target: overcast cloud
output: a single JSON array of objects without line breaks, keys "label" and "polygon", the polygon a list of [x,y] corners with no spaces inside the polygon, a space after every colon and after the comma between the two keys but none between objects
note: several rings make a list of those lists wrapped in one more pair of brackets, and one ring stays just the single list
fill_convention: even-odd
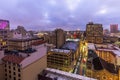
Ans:
[{"label": "overcast cloud", "polygon": [[120,24],[120,0],[0,0],[0,19],[6,19],[10,21],[10,26],[11,28],[15,28],[19,25],[21,25],[25,27],[26,29],[43,30],[53,30],[58,27],[58,28],[62,28],[66,30],[78,29],[85,30],[86,24],[90,21],[92,21],[96,23],[100,23],[103,24],[104,29],[109,28],[109,25],[112,24]]}]

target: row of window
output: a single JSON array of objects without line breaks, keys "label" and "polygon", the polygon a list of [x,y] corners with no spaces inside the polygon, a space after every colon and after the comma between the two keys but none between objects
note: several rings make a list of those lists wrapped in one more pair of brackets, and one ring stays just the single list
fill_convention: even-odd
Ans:
[{"label": "row of window", "polygon": [[[20,79],[16,79],[16,77],[14,77],[13,80],[22,80]],[[10,80],[7,78],[5,78],[5,80]]]},{"label": "row of window", "polygon": [[[5,72],[7,72],[7,69],[5,69]],[[20,69],[18,69],[18,72],[20,72]],[[15,70],[15,68],[12,69]]]},{"label": "row of window", "polygon": [[[16,70],[15,66],[14,68],[13,66],[13,70]],[[20,72],[20,68],[18,68],[18,72]],[[9,69],[11,69],[11,66],[9,66]],[[7,71],[7,69],[4,70]],[[6,66],[5,67],[6,69]]]},{"label": "row of window", "polygon": [[18,64],[13,63],[9,62],[8,61],[6,65],[5,63],[5,67],[7,67],[7,64],[11,65],[12,64],[14,66],[20,67],[20,65]]},{"label": "row of window", "polygon": [[[18,77],[21,77],[20,73],[19,75],[18,73]],[[14,75],[16,75],[15,71],[13,74]],[[8,76],[6,72],[5,76]],[[11,75],[9,75],[9,78],[11,78]],[[10,73],[11,73],[11,72],[10,71]]]}]

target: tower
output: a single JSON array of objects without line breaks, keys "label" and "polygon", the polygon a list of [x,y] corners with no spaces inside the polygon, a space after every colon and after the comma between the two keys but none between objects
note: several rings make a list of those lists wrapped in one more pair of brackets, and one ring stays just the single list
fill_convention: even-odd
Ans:
[{"label": "tower", "polygon": [[93,43],[103,43],[103,29],[102,24],[95,24],[92,22],[91,22],[87,24],[86,27],[86,38],[88,42]]},{"label": "tower", "polygon": [[118,24],[111,24],[110,27],[110,32],[113,33],[117,33],[118,31]]},{"label": "tower", "polygon": [[54,44],[56,45],[56,48],[60,48],[62,45],[63,47],[63,45],[65,42],[65,34],[63,30],[61,29],[57,29],[54,31],[55,35],[55,40]]},{"label": "tower", "polygon": [[9,37],[9,30],[10,32],[9,21],[7,20],[1,20],[0,18],[0,49],[6,48],[7,46],[7,41]]}]

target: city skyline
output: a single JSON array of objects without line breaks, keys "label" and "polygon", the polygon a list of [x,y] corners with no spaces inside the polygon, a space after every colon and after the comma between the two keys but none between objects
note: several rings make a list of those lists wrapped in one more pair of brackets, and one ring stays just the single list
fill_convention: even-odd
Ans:
[{"label": "city skyline", "polygon": [[74,30],[76,29],[85,30],[86,26],[86,25],[89,21],[93,21],[94,23],[98,23],[103,24],[103,28],[106,29],[106,28],[109,29],[111,23],[112,24],[118,24],[118,26],[120,21],[119,16],[119,7],[120,7],[119,3],[120,1],[118,0],[105,0],[107,1],[101,0],[91,0],[93,1],[87,0],[60,0],[62,1],[56,0],[41,0],[37,1],[33,0],[19,0],[11,0],[10,2],[7,0],[1,0],[0,3],[0,13],[1,19],[5,19],[10,21],[10,26],[11,28],[15,28],[19,25],[23,26],[27,29],[32,30],[53,30],[56,28],[61,28],[67,30]]}]

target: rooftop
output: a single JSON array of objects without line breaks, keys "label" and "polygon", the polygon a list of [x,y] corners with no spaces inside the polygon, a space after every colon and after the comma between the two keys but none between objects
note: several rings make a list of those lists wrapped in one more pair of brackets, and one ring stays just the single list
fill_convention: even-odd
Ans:
[{"label": "rooftop", "polygon": [[120,48],[116,46],[111,44],[109,44],[103,45],[105,44],[101,45],[103,44],[99,45],[96,46],[98,51],[108,51],[113,52],[114,56],[117,55],[115,56],[120,56]]},{"label": "rooftop", "polygon": [[118,66],[116,66],[113,64],[107,62],[99,57],[98,57],[94,59],[93,60],[93,65],[95,70],[101,70],[105,69],[111,73],[118,74]]},{"label": "rooftop", "polygon": [[36,46],[47,42],[42,40],[40,41],[34,42],[31,44]]},{"label": "rooftop", "polygon": [[57,78],[57,80],[97,80],[95,79],[83,76],[76,74],[71,73],[62,71],[55,69],[50,68],[46,68],[45,70],[47,74],[46,73],[46,77],[52,78],[53,79]]},{"label": "rooftop", "polygon": [[88,43],[88,48],[94,50],[96,49],[94,43]]},{"label": "rooftop", "polygon": [[120,56],[120,49],[116,47],[115,46],[116,49],[103,48],[100,48],[96,50],[103,51],[109,51],[113,52],[114,55],[119,56]]},{"label": "rooftop", "polygon": [[21,56],[11,55],[7,55],[1,59],[4,61],[6,61],[18,64],[20,63],[25,59]]},{"label": "rooftop", "polygon": [[34,37],[30,38],[32,37],[28,38],[26,37],[22,37],[20,38],[13,38],[8,40],[10,41],[14,41],[19,42],[24,41],[37,40],[43,40],[43,38]]},{"label": "rooftop", "polygon": [[70,50],[60,49],[51,49],[50,51],[58,52],[65,53],[66,53],[66,54],[70,52]]},{"label": "rooftop", "polygon": [[77,42],[73,41],[66,41],[66,42],[63,46],[62,48],[65,49],[72,50],[76,51],[78,46]]},{"label": "rooftop", "polygon": [[77,42],[81,40],[79,39],[68,39],[65,41],[72,41]]},{"label": "rooftop", "polygon": [[8,54],[4,57],[2,59],[3,61],[7,61],[13,63],[19,64],[23,66],[20,67],[23,68],[38,60],[44,56],[47,55],[47,47],[43,44],[40,45],[35,48],[36,50],[36,51],[30,54],[21,52],[18,53]]}]

